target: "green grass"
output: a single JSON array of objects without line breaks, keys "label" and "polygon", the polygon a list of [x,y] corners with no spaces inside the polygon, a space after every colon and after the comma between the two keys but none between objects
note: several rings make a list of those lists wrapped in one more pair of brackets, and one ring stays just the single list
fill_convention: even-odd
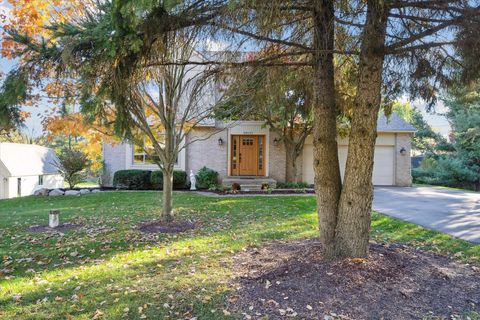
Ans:
[{"label": "green grass", "polygon": [[[158,217],[161,198],[158,192],[108,192],[77,197],[37,198],[32,197],[0,201],[0,319],[90,319],[101,314],[103,319],[182,319],[195,316],[199,319],[224,319],[235,318],[225,308],[233,268],[232,254],[248,246],[259,246],[273,239],[291,239],[317,236],[317,222],[314,197],[207,197],[190,193],[175,193],[174,203],[177,219],[193,219],[201,223],[201,228],[178,235],[145,235],[131,229],[136,223]],[[374,214],[372,224],[372,236],[375,241],[411,243],[416,246],[455,257],[465,261],[480,262],[480,247],[404,222]],[[82,223],[86,228],[60,235],[36,234],[27,232],[27,228],[34,224],[46,224],[49,209],[61,209],[61,220]]]},{"label": "green grass", "polygon": [[419,183],[414,183],[413,186],[416,187],[429,187],[441,189],[454,190],[463,191],[473,193],[479,193],[479,191],[477,191],[470,189],[463,188],[451,187],[439,185],[434,185]]}]

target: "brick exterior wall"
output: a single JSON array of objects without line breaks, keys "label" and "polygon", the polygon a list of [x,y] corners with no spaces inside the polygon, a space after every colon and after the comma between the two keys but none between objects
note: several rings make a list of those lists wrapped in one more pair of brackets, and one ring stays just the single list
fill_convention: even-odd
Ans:
[{"label": "brick exterior wall", "polygon": [[124,144],[111,145],[107,143],[103,143],[103,147],[104,171],[102,175],[102,186],[109,187],[113,186],[113,176],[116,171],[126,169],[126,145]]},{"label": "brick exterior wall", "polygon": [[[411,165],[411,133],[396,133],[395,154],[395,186],[412,186]],[[403,148],[407,151],[402,155],[399,151]]]},{"label": "brick exterior wall", "polygon": [[278,135],[271,131],[270,130],[269,153],[269,177],[274,179],[278,182],[285,182],[286,172],[286,159],[285,148],[283,142],[279,141],[276,147],[274,144],[274,138],[280,139]]},{"label": "brick exterior wall", "polygon": [[[204,166],[206,166],[218,172],[221,179],[228,176],[228,151],[230,147],[230,142],[228,138],[228,129],[218,132],[218,129],[208,128],[197,128],[187,135],[186,143],[188,143],[185,154],[185,170],[188,174],[192,169],[195,173]],[[410,155],[411,147],[411,133],[397,133],[395,136],[395,186],[411,186],[412,182],[411,169],[411,159]],[[104,142],[103,151],[105,166],[105,171],[102,177],[102,186],[112,186],[114,172],[120,170],[126,169],[128,166],[126,162],[126,153],[128,148],[125,144],[111,145]],[[279,182],[284,182],[286,173],[286,153],[284,145],[280,142],[275,146],[273,140],[280,137],[274,133],[270,131],[269,140],[269,150],[268,154],[269,168],[269,177]],[[297,160],[297,172],[301,181],[303,159],[301,155]],[[401,147],[407,149],[404,155],[400,154]],[[223,141],[223,145],[217,144],[220,137]]]},{"label": "brick exterior wall", "polygon": [[[189,133],[187,137],[186,158],[186,170],[188,175],[191,169],[195,173],[204,166],[205,166],[218,172],[221,179],[228,175],[228,159],[227,161],[229,144],[227,130],[225,130],[215,133],[219,129],[207,128],[196,128]],[[219,137],[223,140],[223,145],[219,146],[218,142]],[[197,139],[208,138],[204,140],[199,140]]]}]

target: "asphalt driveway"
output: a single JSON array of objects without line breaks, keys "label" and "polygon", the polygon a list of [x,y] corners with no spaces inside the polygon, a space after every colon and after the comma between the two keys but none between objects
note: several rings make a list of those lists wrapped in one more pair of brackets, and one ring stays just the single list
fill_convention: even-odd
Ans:
[{"label": "asphalt driveway", "polygon": [[409,188],[393,187],[375,187],[373,209],[378,212],[423,226],[427,228],[443,232],[471,242],[480,243],[480,193],[471,192],[441,188],[425,187],[413,187]]}]

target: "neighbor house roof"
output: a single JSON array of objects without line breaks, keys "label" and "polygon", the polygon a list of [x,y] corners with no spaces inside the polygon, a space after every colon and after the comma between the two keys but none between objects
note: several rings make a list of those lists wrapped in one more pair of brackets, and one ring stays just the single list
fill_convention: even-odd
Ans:
[{"label": "neighbor house roof", "polygon": [[31,175],[54,174],[58,173],[58,170],[54,164],[57,158],[52,149],[36,145],[9,143],[0,143],[0,161],[7,170],[10,176],[26,176]]},{"label": "neighbor house roof", "polygon": [[377,128],[377,132],[416,132],[417,130],[410,124],[404,120],[395,113],[393,113],[387,118],[383,113],[378,117]]}]

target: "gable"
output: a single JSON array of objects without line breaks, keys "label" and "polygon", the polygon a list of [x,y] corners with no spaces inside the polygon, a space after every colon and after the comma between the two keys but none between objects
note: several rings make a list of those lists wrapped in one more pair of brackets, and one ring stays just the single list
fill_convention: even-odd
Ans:
[{"label": "gable", "polygon": [[10,143],[0,143],[0,169],[2,166],[8,175],[9,176],[24,176],[31,175],[54,174],[58,173],[58,171],[54,164],[57,158],[53,150],[45,147],[34,145]]}]

